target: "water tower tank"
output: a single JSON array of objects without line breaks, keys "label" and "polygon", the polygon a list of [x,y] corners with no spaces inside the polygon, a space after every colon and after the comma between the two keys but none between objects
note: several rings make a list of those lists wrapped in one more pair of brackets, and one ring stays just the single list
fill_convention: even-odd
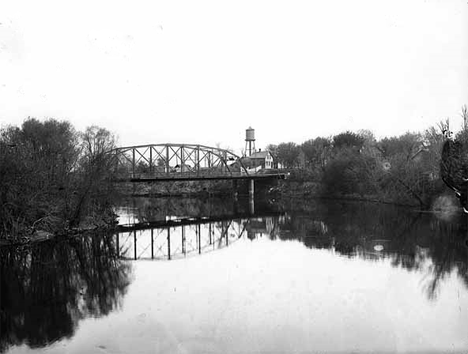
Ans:
[{"label": "water tower tank", "polygon": [[245,153],[247,156],[251,156],[254,151],[255,153],[255,132],[253,128],[249,127],[250,128],[246,129],[246,138],[245,140],[246,144],[245,149]]},{"label": "water tower tank", "polygon": [[250,128],[246,129],[246,139],[244,140],[249,141],[255,141],[255,130],[253,128],[249,127]]}]

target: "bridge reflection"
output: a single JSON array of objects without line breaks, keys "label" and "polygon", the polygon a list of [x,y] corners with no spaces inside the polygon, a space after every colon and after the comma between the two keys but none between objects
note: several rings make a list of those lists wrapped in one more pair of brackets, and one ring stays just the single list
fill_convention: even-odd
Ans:
[{"label": "bridge reflection", "polygon": [[266,214],[250,216],[244,215],[239,215],[234,219],[232,215],[208,217],[168,218],[168,220],[119,226],[119,230],[115,237],[120,258],[134,260],[169,260],[183,258],[193,255],[205,253],[224,248],[244,237],[253,238],[263,234],[268,235],[274,234],[278,221],[279,212],[271,212]]}]

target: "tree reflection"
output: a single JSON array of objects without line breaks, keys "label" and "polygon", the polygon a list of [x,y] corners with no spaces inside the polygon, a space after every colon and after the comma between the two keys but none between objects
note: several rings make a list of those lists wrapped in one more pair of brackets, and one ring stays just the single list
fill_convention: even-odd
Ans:
[{"label": "tree reflection", "polygon": [[[357,257],[371,261],[385,258],[389,259],[394,267],[400,267],[410,271],[418,271],[427,273],[424,288],[429,299],[435,299],[442,280],[454,272],[468,285],[468,249],[466,245],[467,221],[463,214],[455,214],[452,218],[440,217],[436,214],[416,212],[408,208],[374,203],[300,200],[295,199],[277,204],[272,204],[265,200],[255,200],[255,215],[259,218],[249,220],[247,227],[249,239],[261,234],[268,234],[271,239],[298,239],[310,248],[329,249],[342,256]],[[224,216],[238,217],[249,213],[248,203],[211,199],[201,199],[140,198],[131,200],[127,206],[132,209],[136,218],[142,222],[165,220],[167,216],[190,217],[203,215],[207,217]],[[264,218],[265,215],[273,215],[272,211],[278,213],[275,217]],[[267,219],[271,225],[266,227]],[[279,216],[286,210],[287,214]]]},{"label": "tree reflection", "polygon": [[1,309],[0,328],[0,352],[12,345],[26,344],[32,347],[40,347],[63,338],[72,336],[79,320],[89,316],[101,316],[106,315],[119,306],[129,284],[131,271],[130,264],[118,260],[115,242],[110,234],[79,237],[69,240],[52,240],[21,248],[0,248]]},{"label": "tree reflection", "polygon": [[468,287],[468,249],[466,245],[466,218],[463,214],[455,215],[452,219],[440,218],[436,214],[415,212],[406,208],[368,203],[330,202],[309,202],[296,206],[280,224],[281,231],[279,237],[283,239],[298,238],[309,248],[333,249],[338,254],[348,257],[359,257],[370,261],[385,258],[390,259],[393,266],[403,268],[409,271],[419,271],[427,273],[426,283],[423,285],[429,299],[436,299],[442,279],[453,273],[457,274]]},{"label": "tree reflection", "polygon": [[[152,198],[140,197],[120,201],[120,207],[116,212],[121,214],[125,213],[130,214],[134,217],[134,222],[144,223],[162,221],[166,220],[170,217],[176,218],[199,217],[232,217],[233,219],[245,216],[251,214],[249,208],[249,202],[246,198],[237,200],[231,199],[228,200],[220,198],[166,198],[168,197]],[[271,203],[267,200],[255,200],[255,215],[261,215],[275,213],[279,213],[279,206]]]}]

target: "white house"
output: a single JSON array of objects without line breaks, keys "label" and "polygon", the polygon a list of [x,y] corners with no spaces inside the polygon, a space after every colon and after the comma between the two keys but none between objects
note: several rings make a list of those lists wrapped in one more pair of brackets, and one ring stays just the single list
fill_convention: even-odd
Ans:
[{"label": "white house", "polygon": [[250,163],[249,163],[251,167],[256,167],[260,166],[265,169],[269,169],[273,168],[273,158],[272,154],[268,151],[260,151],[262,150],[255,152],[246,159],[250,160]]}]

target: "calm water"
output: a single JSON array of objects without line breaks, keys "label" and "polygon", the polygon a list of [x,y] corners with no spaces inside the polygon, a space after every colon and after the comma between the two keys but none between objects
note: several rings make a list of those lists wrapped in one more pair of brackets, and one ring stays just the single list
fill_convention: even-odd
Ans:
[{"label": "calm water", "polygon": [[468,352],[468,255],[466,221],[462,215],[446,216],[418,213],[408,209],[364,203],[322,202],[293,203],[284,205],[213,200],[141,199],[124,202],[117,210],[122,228],[118,234],[89,236],[60,241],[49,241],[29,247],[1,250],[1,306],[0,351],[10,353],[314,353],[340,352],[345,353]]}]

